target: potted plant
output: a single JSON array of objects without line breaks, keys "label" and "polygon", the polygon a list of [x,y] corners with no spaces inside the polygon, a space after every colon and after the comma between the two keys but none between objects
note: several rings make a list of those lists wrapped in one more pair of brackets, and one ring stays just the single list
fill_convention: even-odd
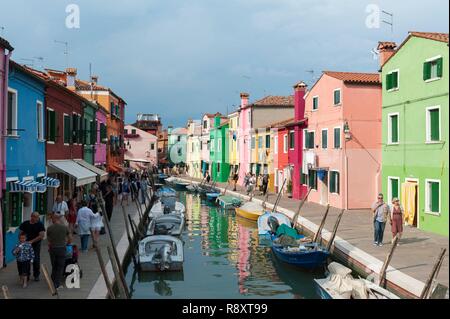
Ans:
[{"label": "potted plant", "polygon": [[289,198],[292,198],[292,182],[293,181],[289,180],[287,186],[287,194]]}]

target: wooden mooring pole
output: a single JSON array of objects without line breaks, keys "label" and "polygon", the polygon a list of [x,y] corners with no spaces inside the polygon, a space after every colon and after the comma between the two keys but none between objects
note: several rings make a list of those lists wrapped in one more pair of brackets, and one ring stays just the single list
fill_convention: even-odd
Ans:
[{"label": "wooden mooring pole", "polygon": [[309,189],[306,195],[301,202],[294,216],[293,217],[291,226],[294,228],[295,228],[297,223],[300,212],[304,204],[309,196],[310,192],[311,192],[312,188],[309,188]]},{"label": "wooden mooring pole", "polygon": [[316,233],[313,239],[313,242],[317,242],[321,236],[322,230],[324,226],[326,219],[330,209],[330,205],[328,203],[326,210],[326,211],[323,217],[320,225],[317,232]]},{"label": "wooden mooring pole", "polygon": [[379,279],[379,286],[381,287],[385,287],[387,281],[386,279],[386,275],[387,269],[393,256],[395,249],[396,249],[399,238],[399,237],[397,234],[394,238],[391,249],[385,260],[385,261],[381,269]]},{"label": "wooden mooring pole", "polygon": [[104,278],[105,284],[107,288],[110,299],[116,299],[115,296],[111,283],[109,279],[108,273],[107,273],[103,258],[100,250],[97,246],[96,249],[96,251],[100,267]]},{"label": "wooden mooring pole", "polygon": [[423,290],[421,294],[420,299],[428,299],[432,292],[431,289],[433,282],[438,275],[444,259],[446,251],[446,248],[442,248],[437,260],[427,280]]},{"label": "wooden mooring pole", "polygon": [[345,209],[342,209],[340,214],[339,214],[336,222],[331,236],[329,241],[327,245],[327,250],[330,251],[331,251],[331,248],[334,242],[335,237],[340,223],[342,217],[345,211]]},{"label": "wooden mooring pole", "polygon": [[284,179],[283,183],[277,195],[277,197],[272,210],[272,213],[275,212],[280,200],[281,200],[281,196],[284,186],[286,182],[286,179]]},{"label": "wooden mooring pole", "polygon": [[41,264],[41,268],[42,272],[43,273],[49,289],[52,296],[56,296],[58,300],[59,299],[59,295],[57,290],[54,285],[53,281],[50,277],[46,266],[45,264]]},{"label": "wooden mooring pole", "polygon": [[9,293],[8,287],[5,285],[2,286],[2,290],[4,298],[5,299],[11,299],[11,297]]},{"label": "wooden mooring pole", "polygon": [[123,298],[126,299],[130,299],[130,296],[126,282],[122,272],[121,269],[120,263],[117,263],[114,257],[113,249],[109,246],[106,248],[108,249],[108,253],[111,263],[113,271],[115,275],[115,280]]}]

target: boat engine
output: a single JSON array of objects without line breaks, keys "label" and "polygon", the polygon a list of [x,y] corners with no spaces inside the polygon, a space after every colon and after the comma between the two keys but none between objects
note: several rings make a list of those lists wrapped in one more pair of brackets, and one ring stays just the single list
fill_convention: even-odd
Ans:
[{"label": "boat engine", "polygon": [[273,216],[269,216],[267,221],[268,225],[270,228],[271,232],[275,234],[276,233],[278,228],[280,225],[277,219]]},{"label": "boat engine", "polygon": [[164,211],[163,209],[164,214],[170,214],[171,213],[171,209],[168,205],[164,205]]},{"label": "boat engine", "polygon": [[159,266],[160,271],[164,271],[170,268],[171,258],[170,256],[172,251],[171,247],[169,244],[165,244],[157,250],[154,255],[151,262]]}]

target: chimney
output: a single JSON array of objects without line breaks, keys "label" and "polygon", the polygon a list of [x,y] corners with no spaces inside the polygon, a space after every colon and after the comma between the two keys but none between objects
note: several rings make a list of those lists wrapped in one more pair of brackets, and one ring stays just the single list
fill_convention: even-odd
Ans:
[{"label": "chimney", "polygon": [[295,121],[300,121],[304,119],[305,111],[305,97],[304,99],[307,89],[307,84],[306,84],[302,81],[293,86],[295,92],[294,94],[295,116]]},{"label": "chimney", "polygon": [[98,84],[98,78],[100,78],[96,75],[92,75],[91,78],[91,82],[94,84]]},{"label": "chimney", "polygon": [[241,108],[243,108],[247,106],[249,101],[249,94],[247,93],[242,93],[240,94],[241,102]]},{"label": "chimney", "polygon": [[386,62],[396,51],[397,46],[395,42],[379,42],[377,49],[379,52],[379,59],[380,67],[384,67],[383,66]]},{"label": "chimney", "polygon": [[75,68],[68,68],[66,69],[67,79],[67,88],[72,89],[70,90],[75,90],[75,82],[77,74],[77,69]]}]

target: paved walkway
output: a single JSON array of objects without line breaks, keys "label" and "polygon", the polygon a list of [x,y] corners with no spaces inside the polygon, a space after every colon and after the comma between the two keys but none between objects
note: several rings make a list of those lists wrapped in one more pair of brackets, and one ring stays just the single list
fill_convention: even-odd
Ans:
[{"label": "paved walkway", "polygon": [[[449,238],[447,237],[425,232],[415,228],[407,226],[404,229],[403,237],[399,245],[396,249],[390,265],[405,274],[425,283],[436,261],[441,248],[448,248],[437,280],[443,284],[449,287]],[[346,212],[343,216],[338,230],[337,235],[349,243],[383,262],[392,247],[390,243],[392,235],[388,224],[384,236],[384,246],[381,247],[373,246],[373,224],[370,210],[352,210]],[[314,203],[306,202],[301,211],[301,216],[319,226],[326,209],[326,207]],[[278,206],[291,211],[297,211],[300,201],[283,197]],[[333,229],[336,219],[340,211],[339,209],[331,208],[326,221],[324,228],[330,231]],[[270,194],[268,202],[273,204],[276,200],[277,194]],[[237,193],[245,195],[244,188],[239,186]],[[228,185],[225,183],[219,183],[218,186],[224,188]],[[263,196],[258,196],[254,197],[264,201]],[[183,177],[187,180],[191,177]],[[232,189],[231,184],[228,189]]]},{"label": "paved walkway", "polygon": [[[51,295],[43,274],[41,272],[41,281],[37,282],[31,281],[26,289],[22,288],[19,284],[16,263],[12,262],[2,269],[0,269],[0,286],[7,285],[11,298],[18,299],[57,299]],[[87,299],[101,274],[100,268],[95,250],[90,250],[84,254],[80,254],[78,261],[79,265],[83,272],[79,289],[69,289],[65,288],[59,291],[59,299]],[[115,205],[110,224],[113,231],[113,235],[116,246],[125,233],[125,224],[122,209],[120,205]],[[106,234],[100,236],[100,247],[105,264],[109,261],[107,247],[110,243],[108,234]],[[41,263],[46,264],[48,270],[51,274],[51,265],[48,251],[47,250],[47,241],[42,242],[41,255]],[[130,204],[126,207],[126,212],[133,217],[138,214],[136,205],[130,200]],[[80,247],[80,236],[74,235],[74,242]],[[89,247],[93,244],[90,238]],[[3,296],[0,290],[0,300]],[[143,211],[145,210],[144,205],[142,205]],[[111,282],[114,278],[110,276]],[[101,280],[104,280],[102,275]]]}]

